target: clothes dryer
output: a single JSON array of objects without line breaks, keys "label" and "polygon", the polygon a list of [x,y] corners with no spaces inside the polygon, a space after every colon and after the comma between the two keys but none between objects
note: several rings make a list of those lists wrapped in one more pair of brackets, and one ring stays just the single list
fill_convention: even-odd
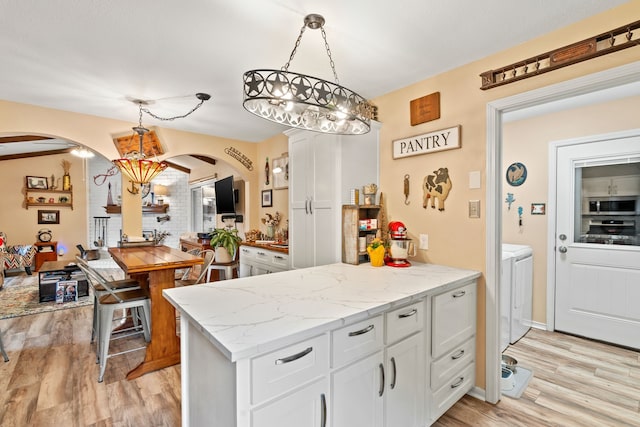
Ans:
[{"label": "clothes dryer", "polygon": [[509,315],[509,343],[513,344],[525,335],[530,328],[532,323],[532,297],[533,275],[533,255],[532,248],[527,245],[519,245],[503,243],[502,245],[503,257],[510,255],[511,274],[510,283],[509,310],[505,315]]}]

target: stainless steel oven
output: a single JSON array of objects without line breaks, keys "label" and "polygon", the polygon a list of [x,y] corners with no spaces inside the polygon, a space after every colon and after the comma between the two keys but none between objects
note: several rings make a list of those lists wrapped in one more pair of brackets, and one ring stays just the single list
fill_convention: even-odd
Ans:
[{"label": "stainless steel oven", "polygon": [[632,219],[621,219],[593,219],[589,220],[589,228],[586,234],[582,236],[581,241],[583,243],[605,244],[624,245],[632,245],[636,246],[640,245],[636,228],[636,222]]},{"label": "stainless steel oven", "polygon": [[629,196],[627,197],[593,198],[588,198],[588,213],[592,215],[638,215],[638,198],[634,196]]}]

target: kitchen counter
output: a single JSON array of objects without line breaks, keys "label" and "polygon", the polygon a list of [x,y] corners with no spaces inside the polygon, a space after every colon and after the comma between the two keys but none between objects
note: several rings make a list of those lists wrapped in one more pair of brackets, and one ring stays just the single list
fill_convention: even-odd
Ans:
[{"label": "kitchen counter", "polygon": [[278,243],[270,244],[266,244],[253,242],[243,241],[242,243],[241,241],[241,246],[247,246],[259,248],[278,252],[286,254],[290,253],[289,252],[288,247],[282,247],[282,244],[276,244]]},{"label": "kitchen counter", "polygon": [[437,265],[415,263],[409,268],[375,267],[365,264],[358,266],[340,263],[310,268],[286,271],[273,275],[248,277],[230,281],[164,290],[164,295],[192,324],[196,325],[218,350],[232,362],[279,348],[385,311],[396,306],[404,305],[435,291],[442,292],[480,276],[480,272]]}]

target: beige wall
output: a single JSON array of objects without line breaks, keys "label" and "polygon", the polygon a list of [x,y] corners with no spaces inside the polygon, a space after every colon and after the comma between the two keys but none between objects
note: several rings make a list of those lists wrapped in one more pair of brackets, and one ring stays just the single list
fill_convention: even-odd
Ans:
[{"label": "beige wall", "polygon": [[[0,229],[6,233],[9,244],[32,244],[37,241],[37,231],[44,228],[52,230],[53,241],[58,241],[59,248],[66,247],[65,256],[59,259],[72,259],[76,252],[75,245],[86,243],[87,223],[86,194],[87,189],[84,174],[82,160],[69,154],[3,161],[0,170],[0,182],[2,182],[2,209],[0,209]],[[46,177],[50,180],[52,173],[56,178],[56,182],[63,174],[61,163],[63,159],[71,162],[70,173],[73,192],[74,204],[73,209],[66,207],[33,207],[25,208],[25,176],[37,176]],[[38,224],[38,210],[59,210],[60,224]],[[56,200],[66,194],[41,193],[48,200],[51,196]]]},{"label": "beige wall", "polygon": [[[279,226],[277,228],[282,229],[287,227],[289,199],[288,197],[289,193],[288,189],[273,189],[273,181],[272,177],[273,165],[273,159],[281,157],[288,152],[288,138],[283,134],[279,134],[269,139],[258,145],[257,156],[259,160],[257,165],[258,175],[259,190],[255,199],[256,206],[258,210],[260,219],[265,218],[266,213],[274,215],[276,211],[280,213],[281,219]],[[261,191],[272,189],[272,195],[273,207],[261,208]],[[265,164],[267,156],[269,159],[270,174],[269,181],[269,185],[265,185]],[[259,221],[253,224],[251,228],[256,228],[263,232],[266,232],[266,226]]]},{"label": "beige wall", "polygon": [[[634,16],[640,16],[640,1],[632,1],[622,6],[508,50],[425,80],[375,99],[382,125],[381,136],[381,191],[386,195],[389,220],[402,220],[407,226],[410,236],[414,238],[421,233],[429,234],[429,251],[419,251],[418,260],[475,269],[485,272],[485,248],[486,242],[484,213],[486,204],[486,106],[488,102],[610,68],[637,61],[638,47],[628,49],[507,85],[485,91],[480,90],[481,81],[479,75],[483,72],[566,45],[632,22]],[[463,148],[396,160],[392,160],[391,149],[393,140],[450,127],[461,124]],[[442,212],[422,208],[420,187],[423,177],[440,167],[447,167],[453,183],[453,188],[446,202],[446,210]],[[410,122],[409,101],[437,91],[441,94],[441,119],[411,127]],[[485,286],[484,277],[479,281],[477,355],[477,386],[485,387]],[[468,200],[481,199],[482,218],[472,219],[467,217]],[[411,205],[404,205],[402,181],[405,173],[411,176]],[[469,189],[468,176],[471,171],[482,171],[482,189]],[[428,54],[428,44],[424,51],[416,54]]]},{"label": "beige wall", "polygon": [[[550,142],[637,128],[640,127],[640,120],[637,115],[640,110],[640,97],[632,97],[610,102],[546,115],[510,123],[506,123],[503,129],[503,171],[513,162],[521,162],[527,167],[528,175],[527,180],[521,186],[515,187],[509,186],[504,180],[502,200],[506,200],[507,192],[513,193],[516,200],[509,211],[505,202],[503,206],[503,242],[532,245],[534,256],[533,321],[546,324],[547,250],[549,243],[547,239],[547,222],[550,218],[545,215],[531,215],[531,203],[548,203],[548,147]],[[523,227],[518,226],[518,205],[523,207]]]}]

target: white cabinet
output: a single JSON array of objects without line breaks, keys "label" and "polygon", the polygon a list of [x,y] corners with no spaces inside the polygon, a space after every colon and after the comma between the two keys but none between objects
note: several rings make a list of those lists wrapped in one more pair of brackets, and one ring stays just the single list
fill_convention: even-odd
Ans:
[{"label": "white cabinet", "polygon": [[582,179],[583,195],[587,197],[629,196],[636,196],[640,195],[640,175],[629,175],[627,176],[588,178]]},{"label": "white cabinet", "polygon": [[240,255],[239,260],[240,266],[239,273],[239,277],[246,277],[285,271],[289,269],[289,258],[288,254],[277,251],[268,250],[263,248],[242,245],[240,248]]},{"label": "white cabinet", "polygon": [[476,291],[476,283],[473,282],[432,297],[431,348],[430,379],[431,398],[429,402],[431,424],[473,387],[475,380]]},{"label": "white cabinet", "polygon": [[394,427],[395,426],[418,427],[424,426],[425,384],[424,313],[426,306],[424,300],[385,314],[384,321],[387,338],[387,346],[383,348],[382,331],[382,315],[340,329],[332,333],[333,362],[331,367],[338,368],[332,375],[332,400],[331,419],[333,427],[361,425]]},{"label": "white cabinet", "polygon": [[289,248],[291,260],[291,268],[302,268],[339,262],[341,258],[341,205],[349,203],[349,188],[359,188],[368,183],[379,184],[379,164],[378,133],[379,125],[372,123],[372,129],[368,134],[359,136],[347,136],[324,134],[298,130],[286,131],[289,138]]},{"label": "white cabinet", "polygon": [[[327,427],[327,403],[328,389],[327,380],[323,378],[277,400],[273,402],[253,410],[251,424],[252,427],[298,427],[302,426],[315,427]],[[209,425],[216,425],[215,422]]]}]

